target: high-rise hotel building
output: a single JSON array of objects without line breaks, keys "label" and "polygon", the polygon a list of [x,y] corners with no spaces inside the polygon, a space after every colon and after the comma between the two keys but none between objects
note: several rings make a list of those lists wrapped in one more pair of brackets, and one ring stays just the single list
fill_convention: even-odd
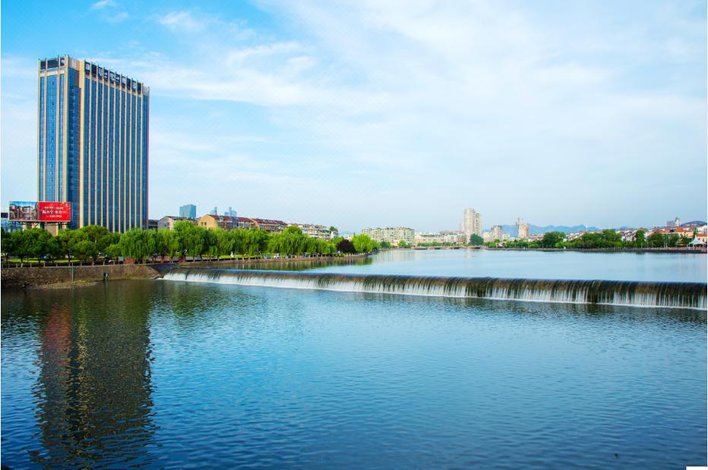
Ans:
[{"label": "high-rise hotel building", "polygon": [[38,201],[63,201],[72,203],[72,221],[70,226],[75,228],[90,225],[101,225],[111,231],[123,232],[136,227],[146,228],[148,216],[148,162],[149,88],[142,83],[92,63],[66,56],[39,61],[38,110]]}]

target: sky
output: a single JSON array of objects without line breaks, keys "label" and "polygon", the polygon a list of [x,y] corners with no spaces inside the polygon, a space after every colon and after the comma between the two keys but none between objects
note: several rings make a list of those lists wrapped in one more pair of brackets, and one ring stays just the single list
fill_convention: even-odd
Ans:
[{"label": "sky", "polygon": [[198,215],[233,207],[239,215],[336,226],[343,232],[378,226],[408,226],[420,232],[459,228],[466,206],[481,212],[484,226],[513,223],[518,216],[535,225],[657,226],[678,216],[683,221],[707,219],[706,127],[706,1],[621,0],[461,1],[388,0],[316,1],[258,0],[254,1],[106,0],[72,1],[2,0],[1,204],[4,209],[10,200],[36,200],[37,59],[68,54],[114,70],[151,86],[149,218],[176,215],[181,204],[196,203]]}]

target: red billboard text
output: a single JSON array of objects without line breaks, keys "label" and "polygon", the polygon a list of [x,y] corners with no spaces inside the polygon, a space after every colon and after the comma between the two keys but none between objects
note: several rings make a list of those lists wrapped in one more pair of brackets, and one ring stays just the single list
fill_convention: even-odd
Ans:
[{"label": "red billboard text", "polygon": [[41,201],[37,203],[38,215],[39,222],[54,222],[67,223],[71,221],[71,203],[67,202],[53,202]]}]

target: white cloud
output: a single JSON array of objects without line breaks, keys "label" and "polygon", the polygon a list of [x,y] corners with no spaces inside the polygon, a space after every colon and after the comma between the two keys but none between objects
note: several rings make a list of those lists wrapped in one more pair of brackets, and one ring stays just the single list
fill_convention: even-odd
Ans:
[{"label": "white cloud", "polygon": [[116,4],[114,0],[99,0],[91,5],[91,9],[103,9],[108,7],[112,7],[116,6]]},{"label": "white cloud", "polygon": [[198,19],[195,15],[188,11],[177,11],[168,13],[158,18],[158,22],[172,31],[179,32],[186,32],[193,33],[201,31],[205,28],[206,20]]}]

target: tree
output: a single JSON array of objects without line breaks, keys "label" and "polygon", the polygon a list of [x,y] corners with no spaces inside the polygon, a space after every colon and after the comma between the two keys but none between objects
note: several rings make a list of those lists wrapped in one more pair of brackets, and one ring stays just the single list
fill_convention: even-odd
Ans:
[{"label": "tree", "polygon": [[484,242],[483,238],[480,236],[476,234],[472,234],[469,240],[469,244],[475,246],[482,246]]},{"label": "tree", "polygon": [[141,263],[147,258],[151,256],[155,251],[154,239],[150,235],[147,230],[136,228],[122,234],[120,238],[120,248],[123,255],[134,259]]},{"label": "tree", "polygon": [[216,237],[215,250],[216,257],[218,258],[222,255],[230,254],[234,251],[235,239],[235,233],[232,231],[228,231],[219,229],[214,232]]},{"label": "tree", "polygon": [[554,248],[565,239],[565,234],[562,232],[546,232],[543,237],[540,243],[541,247],[546,248]]},{"label": "tree", "polygon": [[115,244],[110,245],[105,249],[104,254],[110,259],[114,260],[123,255],[119,243],[115,243]]},{"label": "tree", "polygon": [[664,247],[666,243],[666,239],[665,235],[660,232],[653,232],[647,239],[649,246],[656,248],[660,247]]},{"label": "tree", "polygon": [[169,246],[170,230],[162,228],[164,229],[152,230],[151,232],[151,236],[154,240],[154,254],[160,257],[160,261],[164,261],[164,259],[169,253]]},{"label": "tree", "polygon": [[17,237],[13,237],[12,232],[7,232],[3,229],[0,229],[0,235],[2,254],[7,257],[11,255],[15,255],[16,253]]},{"label": "tree", "polygon": [[98,251],[94,242],[90,240],[82,240],[74,245],[73,249],[74,253],[81,261],[85,261],[89,259],[95,260],[98,254]]},{"label": "tree", "polygon": [[390,249],[391,247],[391,243],[387,241],[384,241],[380,242],[380,248],[385,249]]},{"label": "tree", "polygon": [[[70,263],[73,258],[75,245],[84,240],[89,240],[89,235],[90,231],[80,230],[65,229],[60,230],[56,238],[60,248],[61,256],[66,256]],[[109,234],[115,242],[113,243],[118,243],[119,237],[117,234]]]},{"label": "tree", "polygon": [[174,225],[174,230],[179,240],[181,252],[190,256],[194,259],[201,256],[206,253],[208,248],[205,242],[206,240],[206,229],[202,227],[195,225],[188,221],[177,221]]},{"label": "tree", "polygon": [[401,248],[409,248],[412,246],[404,240],[400,240],[398,243],[398,247]]},{"label": "tree", "polygon": [[676,247],[678,244],[681,237],[677,234],[675,233],[671,233],[673,234],[668,235],[667,241],[667,245],[670,247]]},{"label": "tree", "polygon": [[646,243],[646,231],[640,229],[635,232],[634,241],[634,243],[636,247],[643,247]]},{"label": "tree", "polygon": [[359,234],[352,237],[352,243],[357,253],[370,253],[378,249],[378,244],[367,235],[365,234]]},{"label": "tree", "polygon": [[335,246],[338,251],[342,253],[348,254],[352,254],[356,252],[355,248],[351,241],[343,238],[338,238],[340,239],[335,239]]},{"label": "tree", "polygon": [[25,258],[53,258],[57,253],[57,244],[52,242],[52,236],[46,230],[39,228],[34,228],[12,233],[15,253],[20,259],[22,265]]}]

